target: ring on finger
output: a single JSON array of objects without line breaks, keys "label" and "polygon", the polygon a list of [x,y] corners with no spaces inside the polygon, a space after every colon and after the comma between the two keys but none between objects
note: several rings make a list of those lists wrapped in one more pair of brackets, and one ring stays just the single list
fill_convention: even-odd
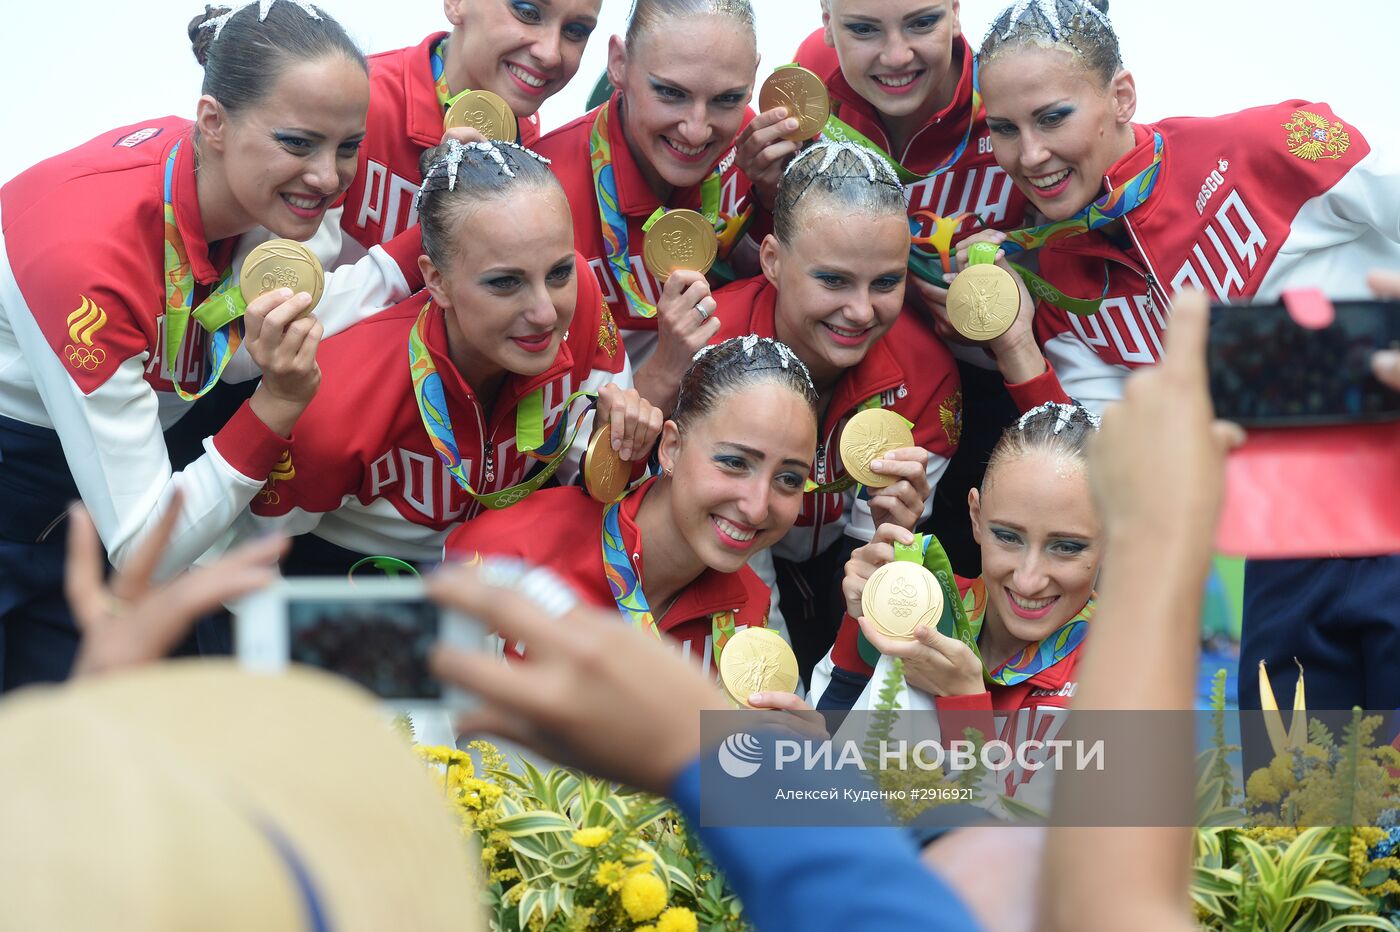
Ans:
[{"label": "ring on finger", "polygon": [[694,309],[699,315],[702,322],[707,321],[713,312],[713,309],[707,305],[714,302],[709,298],[705,298],[696,304]]}]

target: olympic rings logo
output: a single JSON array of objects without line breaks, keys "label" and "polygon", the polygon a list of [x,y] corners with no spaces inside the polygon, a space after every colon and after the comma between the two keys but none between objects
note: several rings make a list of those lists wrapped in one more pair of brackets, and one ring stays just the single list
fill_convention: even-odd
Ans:
[{"label": "olympic rings logo", "polygon": [[104,349],[100,348],[93,349],[88,347],[69,344],[64,347],[68,363],[78,370],[93,371],[105,362],[107,355]]}]

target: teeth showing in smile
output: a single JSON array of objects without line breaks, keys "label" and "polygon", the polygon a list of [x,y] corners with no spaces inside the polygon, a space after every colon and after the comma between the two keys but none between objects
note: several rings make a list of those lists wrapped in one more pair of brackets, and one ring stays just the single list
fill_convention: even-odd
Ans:
[{"label": "teeth showing in smile", "polygon": [[289,204],[300,209],[307,210],[312,210],[320,207],[324,199],[322,198],[313,198],[301,197],[293,195],[283,195]]},{"label": "teeth showing in smile", "polygon": [[1057,185],[1069,175],[1069,170],[1065,169],[1050,175],[1028,179],[1033,186],[1039,189],[1048,189]]},{"label": "teeth showing in smile", "polygon": [[1056,597],[1052,597],[1040,599],[1025,599],[1008,589],[1006,590],[1009,597],[1017,606],[1028,611],[1033,611],[1041,609],[1052,603]]},{"label": "teeth showing in smile", "polygon": [[907,86],[915,80],[919,74],[918,72],[912,72],[907,74],[896,76],[873,76],[876,82],[889,87],[898,88]]},{"label": "teeth showing in smile", "polygon": [[543,79],[532,75],[515,65],[508,63],[505,66],[510,73],[529,86],[533,88],[543,88],[547,82]]},{"label": "teeth showing in smile", "polygon": [[838,327],[832,324],[823,322],[823,325],[839,336],[850,339],[858,338],[866,332],[865,328],[853,329],[849,329]]},{"label": "teeth showing in smile", "polygon": [[712,517],[715,525],[727,536],[739,542],[746,542],[753,539],[757,530],[750,530],[744,531],[739,529],[736,525],[717,515]]},{"label": "teeth showing in smile", "polygon": [[663,137],[669,145],[685,156],[692,157],[697,156],[705,150],[706,146],[686,146],[669,137]]}]

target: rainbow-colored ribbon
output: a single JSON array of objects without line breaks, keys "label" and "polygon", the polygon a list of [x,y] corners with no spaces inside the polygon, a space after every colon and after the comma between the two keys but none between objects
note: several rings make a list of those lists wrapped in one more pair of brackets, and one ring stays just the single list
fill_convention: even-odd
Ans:
[{"label": "rainbow-colored ribbon", "polygon": [[543,437],[543,389],[539,389],[519,401],[516,410],[516,445],[518,449],[545,463],[544,469],[526,481],[496,492],[478,493],[472,486],[463,465],[453,429],[441,376],[426,345],[426,326],[432,303],[427,302],[409,333],[409,367],[415,399],[422,422],[441,461],[463,490],[485,508],[500,509],[517,503],[539,488],[556,472],[579,432],[583,419],[592,405],[581,411],[565,441],[569,407],[580,397],[596,398],[592,392],[575,391],[564,403],[563,412],[547,442]]},{"label": "rainbow-colored ribbon", "polygon": [[[590,136],[590,159],[595,185],[595,194],[599,209],[606,259],[621,287],[628,306],[633,313],[644,318],[654,318],[657,308],[643,297],[630,262],[628,222],[619,205],[609,132],[610,101],[600,105]],[[724,259],[742,232],[752,211],[748,210],[736,217],[722,216],[720,212],[721,178],[720,165],[701,181],[701,214],[715,227],[719,242],[719,256]],[[667,208],[661,207],[647,220],[642,229],[647,229]]]},{"label": "rainbow-colored ribbon", "polygon": [[[177,225],[173,204],[173,182],[175,162],[181,143],[177,142],[167,157],[164,172],[163,212],[166,298],[164,360],[177,395],[184,401],[194,401],[206,394],[218,381],[226,366],[242,342],[243,330],[241,319],[245,309],[240,291],[232,286],[232,269],[227,269],[209,296],[196,311],[192,308],[195,283],[191,264]],[[192,315],[202,315],[209,312],[229,322],[210,333],[208,348],[209,365],[205,383],[191,394],[180,385],[177,378],[179,353]]]},{"label": "rainbow-colored ribbon", "polygon": [[[621,500],[605,506],[602,527],[602,551],[605,574],[611,591],[620,613],[636,628],[660,638],[661,632],[653,616],[622,537],[619,519]],[[735,612],[715,612],[711,617],[714,662],[717,668],[722,650],[736,630]]]}]

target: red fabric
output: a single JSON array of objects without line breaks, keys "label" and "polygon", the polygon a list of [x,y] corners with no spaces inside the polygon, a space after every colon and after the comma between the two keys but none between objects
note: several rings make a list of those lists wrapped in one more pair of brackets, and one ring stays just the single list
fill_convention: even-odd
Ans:
[{"label": "red fabric", "polygon": [[882,147],[909,170],[920,175],[933,170],[954,151],[963,138],[969,121],[975,119],[965,150],[956,163],[939,176],[910,184],[907,193],[910,210],[928,210],[945,217],[968,211],[978,214],[990,226],[1002,229],[1015,229],[1025,225],[1029,202],[995,161],[985,120],[985,108],[972,114],[972,50],[964,38],[957,39],[954,53],[962,68],[952,102],[911,139],[902,153],[892,152],[877,110],[851,87],[841,72],[836,51],[825,44],[821,29],[812,33],[797,50],[795,61],[820,76],[827,85],[835,112],[846,123]]},{"label": "red fabric", "polygon": [[[902,313],[892,328],[870,348],[862,362],[846,372],[836,387],[819,432],[818,451],[811,478],[823,484],[845,476],[839,457],[840,430],[863,402],[877,394],[884,395],[884,406],[913,422],[914,442],[936,456],[951,459],[962,430],[962,397],[956,362],[943,344],[910,313]],[[712,343],[748,334],[777,338],[774,320],[778,290],[761,276],[732,283],[714,294],[721,326]],[[846,492],[811,493],[804,494],[802,510],[794,527],[817,530],[844,515],[849,497]],[[814,549],[821,534],[812,534]]]},{"label": "red fabric", "polygon": [[[418,163],[423,152],[440,144],[443,136],[443,112],[432,77],[430,51],[447,33],[430,34],[419,45],[370,56],[370,103],[365,140],[361,147],[355,180],[346,194],[341,228],[367,249],[376,244],[387,243],[417,222],[412,200],[423,178]],[[539,137],[538,116],[519,120],[521,143],[530,148]]]},{"label": "red fabric", "polygon": [[[533,564],[548,567],[563,578],[586,603],[615,612],[617,607],[604,571],[601,538],[604,506],[576,487],[545,489],[505,511],[486,513],[450,533],[446,544],[447,559],[464,559],[492,555],[519,557]],[[712,667],[712,612],[736,611],[736,627],[765,626],[770,591],[746,565],[732,575],[708,570],[685,589],[658,624],[664,633],[682,643],[683,652]],[[655,483],[654,479],[623,500],[618,518],[623,541],[640,573],[645,556],[635,517],[642,501]],[[509,651],[516,656],[515,644]]]},{"label": "red fabric", "polygon": [[[534,149],[553,162],[551,167],[563,186],[573,214],[576,249],[583,254],[596,275],[601,291],[622,330],[656,330],[656,319],[633,315],[607,260],[590,156],[590,139],[599,109],[595,109],[542,137]],[[654,305],[662,288],[642,262],[643,224],[662,204],[645,179],[625,139],[619,95],[615,93],[610,101],[609,132],[619,210],[627,217],[629,261],[643,298]],[[735,150],[731,147],[716,164],[722,165],[720,212],[731,217],[742,213],[750,195],[750,183],[735,163]],[[686,208],[699,211],[701,204],[701,187],[697,185],[674,191],[664,206],[674,209]]]},{"label": "red fabric", "polygon": [[[164,167],[170,150],[183,140],[175,165],[173,195],[176,220],[196,283],[195,304],[203,299],[231,260],[233,240],[206,244],[196,195],[190,120],[167,116],[110,131],[33,167],[0,188],[0,214],[3,218],[5,249],[16,283],[51,347],[85,395],[104,384],[124,360],[147,353],[146,379],[157,392],[174,392],[163,359],[163,321],[166,306],[163,197]],[[175,363],[183,385],[202,383],[205,367],[203,330],[192,326]]]},{"label": "red fabric", "polygon": [[1050,362],[1046,360],[1046,371],[1032,379],[1019,383],[1003,383],[1019,411],[1023,413],[1046,403],[1072,404],[1072,400],[1064,391]]},{"label": "red fabric", "polygon": [[[1254,295],[1292,231],[1292,221],[1304,204],[1332,187],[1371,150],[1359,131],[1345,123],[1351,145],[1336,159],[1305,160],[1290,153],[1283,124],[1300,108],[1337,121],[1328,105],[1294,100],[1219,117],[1169,119],[1155,125],[1134,125],[1136,147],[1108,171],[1106,186],[1114,187],[1146,168],[1153,156],[1153,131],[1163,134],[1164,158],[1153,196],[1122,221],[1135,246],[1123,250],[1098,231],[1068,238],[1040,249],[1040,274],[1067,294],[1085,299],[1105,295],[1099,313],[1083,318],[1041,302],[1036,313],[1036,337],[1043,343],[1064,332],[1076,336],[1106,363],[1133,368],[1156,363],[1161,358],[1167,309],[1175,292],[1188,287],[1203,289],[1215,300],[1234,301]],[[1216,171],[1224,181],[1212,190],[1202,187]]]},{"label": "red fabric", "polygon": [[[317,353],[323,380],[317,395],[299,421],[291,451],[291,477],[273,478],[251,507],[256,515],[283,515],[295,509],[324,513],[337,509],[348,496],[365,505],[384,498],[408,521],[438,530],[478,514],[479,508],[441,464],[422,422],[414,398],[408,363],[408,335],[428,298],[420,293],[326,341]],[[562,415],[564,402],[596,370],[621,371],[624,356],[604,349],[598,334],[601,304],[597,290],[579,258],[576,270],[580,285],[573,323],[552,367],[531,379],[509,374],[488,413],[450,362],[442,311],[430,314],[425,341],[441,377],[460,455],[473,488],[480,492],[496,491],[522,481],[537,461],[515,449],[515,410],[520,399],[543,386],[546,436]],[[493,450],[495,469],[491,480],[484,474],[487,446]]]}]

